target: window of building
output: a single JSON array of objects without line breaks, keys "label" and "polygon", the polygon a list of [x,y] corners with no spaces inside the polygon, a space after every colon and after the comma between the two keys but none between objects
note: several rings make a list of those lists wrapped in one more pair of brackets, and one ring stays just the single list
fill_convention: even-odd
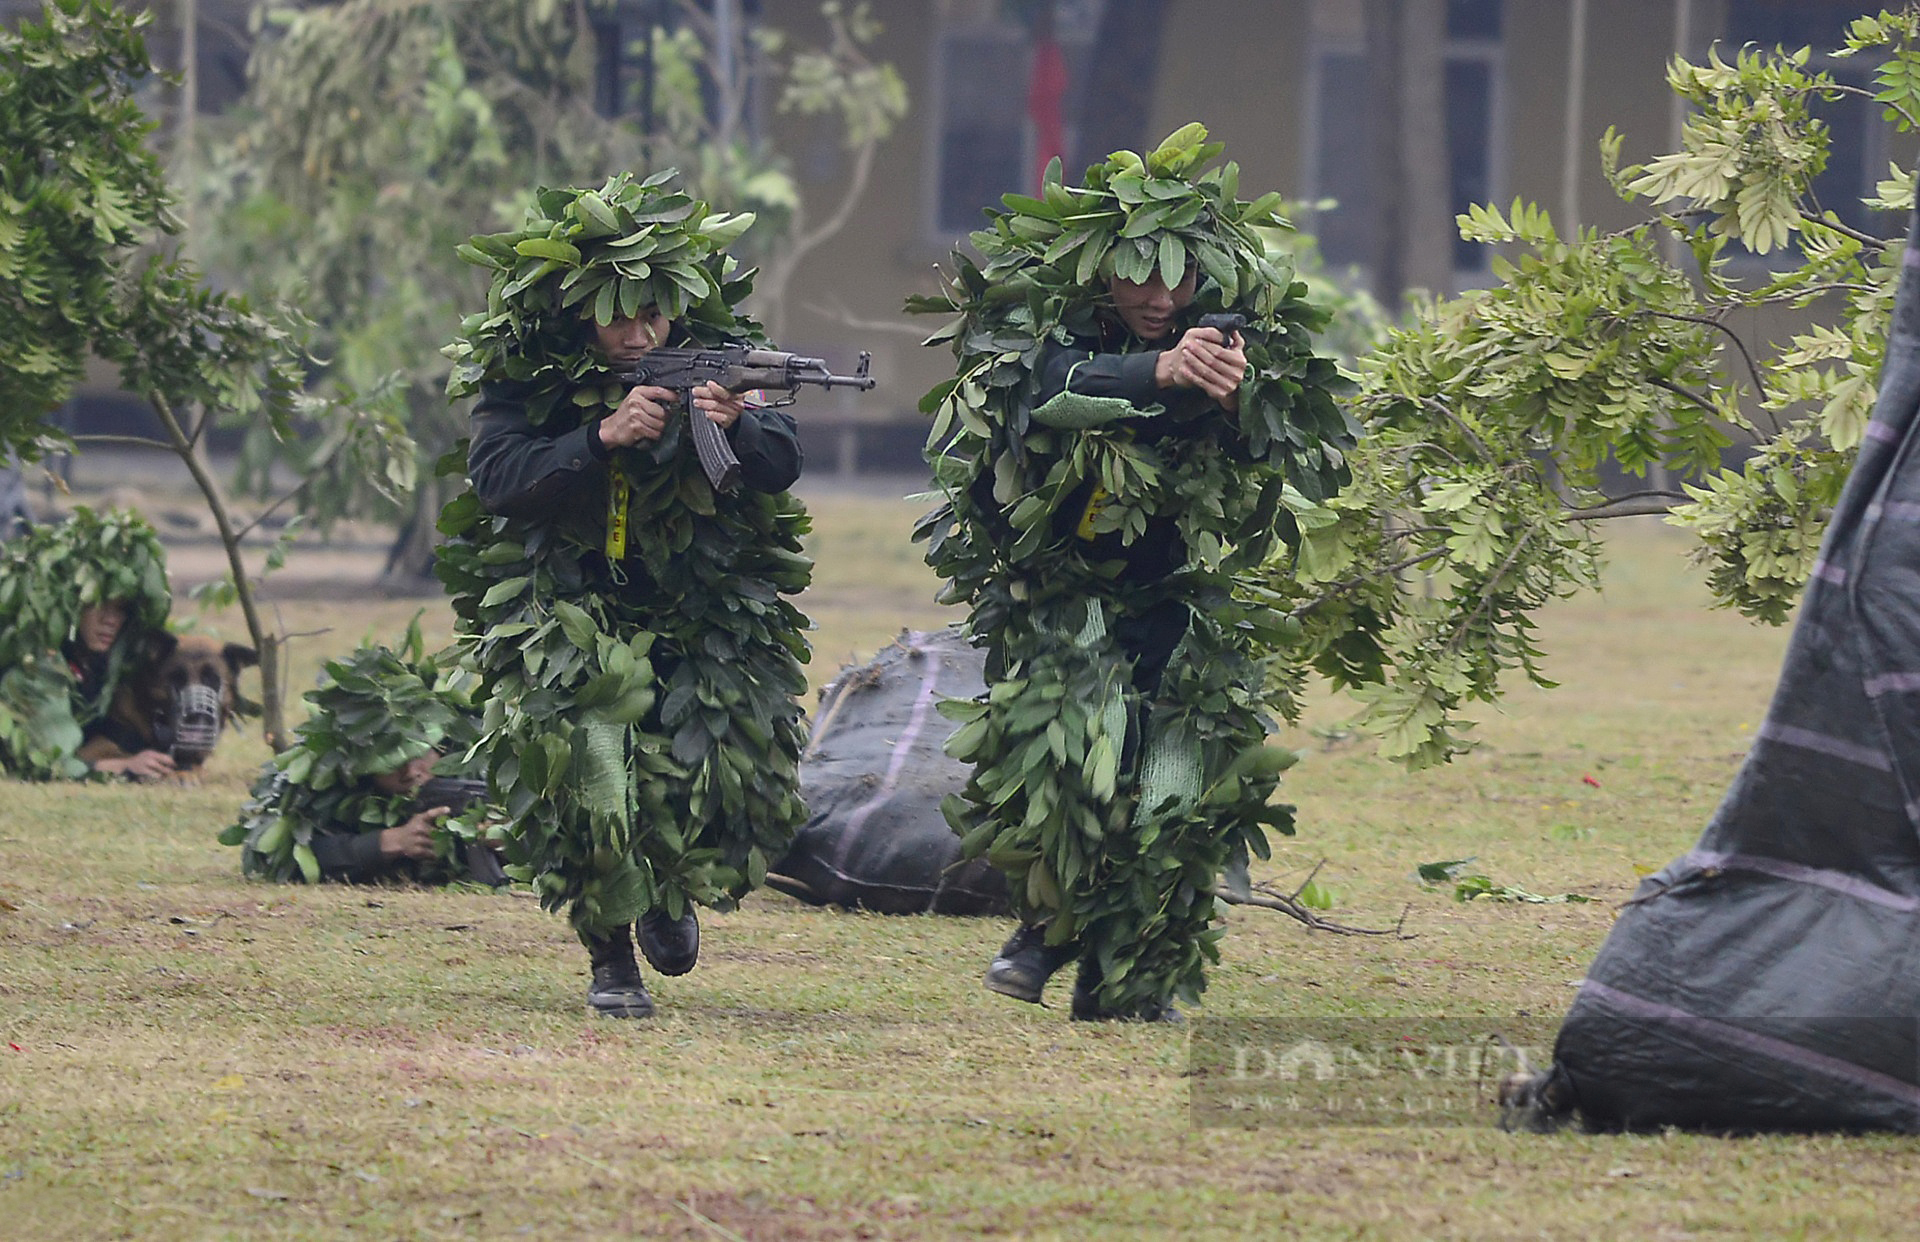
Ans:
[{"label": "window of building", "polygon": [[[1448,163],[1449,219],[1465,213],[1471,205],[1492,202],[1496,196],[1497,127],[1502,49],[1502,0],[1449,0],[1447,19],[1448,43],[1443,74]],[[1490,267],[1490,247],[1463,240],[1453,231],[1453,265],[1457,273],[1483,273]]]},{"label": "window of building", "polygon": [[[1873,194],[1877,183],[1889,176],[1888,128],[1881,118],[1881,105],[1855,94],[1836,99],[1811,101],[1811,110],[1828,126],[1830,145],[1827,163],[1810,190],[1821,209],[1832,210],[1846,225],[1881,235],[1898,231],[1898,225],[1864,206],[1860,199]],[[1837,58],[1822,54],[1844,45],[1846,30],[1852,20],[1878,7],[1838,0],[1729,0],[1721,54],[1751,44],[1770,50],[1778,47],[1791,52],[1807,46],[1816,51],[1807,69],[1824,72],[1847,85],[1871,88],[1874,62],[1860,58]]]},{"label": "window of building", "polygon": [[[1365,265],[1372,259],[1381,219],[1374,154],[1375,126],[1386,122],[1372,105],[1365,48],[1359,33],[1350,27],[1318,40],[1314,60],[1310,110],[1312,198],[1335,200],[1334,209],[1317,214],[1312,225],[1324,256],[1332,265]],[[1470,204],[1493,201],[1499,195],[1499,123],[1502,81],[1503,17],[1501,0],[1449,0],[1446,16],[1447,42],[1442,65],[1449,217],[1465,212]],[[1469,281],[1488,267],[1487,247],[1455,239],[1453,258],[1455,272]]]},{"label": "window of building", "polygon": [[[1035,147],[1028,95],[1033,66],[1033,35],[1027,27],[1009,21],[955,23],[936,37],[930,124],[933,149],[930,224],[934,234],[948,243],[982,226],[982,208],[999,206],[1003,193],[1033,193]],[[1052,6],[1054,33],[1067,68],[1067,92],[1059,104],[1065,121],[1065,151],[1075,149],[1074,123],[1101,7],[1098,0],[1061,0]],[[1068,169],[1069,179],[1080,170]]]}]

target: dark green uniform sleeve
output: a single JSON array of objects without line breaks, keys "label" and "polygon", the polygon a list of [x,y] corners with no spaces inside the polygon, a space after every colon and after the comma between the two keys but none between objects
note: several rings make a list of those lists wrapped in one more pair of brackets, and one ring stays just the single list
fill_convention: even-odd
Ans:
[{"label": "dark green uniform sleeve", "polygon": [[600,486],[606,475],[606,452],[591,424],[561,430],[531,425],[520,397],[510,387],[486,385],[474,412],[467,471],[479,498],[489,512],[508,517],[543,518],[557,516],[585,485]]},{"label": "dark green uniform sleeve", "polygon": [[1141,407],[1163,401],[1166,394],[1156,384],[1155,371],[1161,351],[1151,350],[1135,353],[1097,353],[1090,349],[1050,342],[1041,359],[1036,406],[1068,390],[1084,396],[1119,398]]},{"label": "dark green uniform sleeve", "polygon": [[347,883],[370,881],[396,869],[402,860],[389,858],[381,853],[379,830],[357,832],[344,829],[335,829],[315,831],[310,842],[324,881]]}]

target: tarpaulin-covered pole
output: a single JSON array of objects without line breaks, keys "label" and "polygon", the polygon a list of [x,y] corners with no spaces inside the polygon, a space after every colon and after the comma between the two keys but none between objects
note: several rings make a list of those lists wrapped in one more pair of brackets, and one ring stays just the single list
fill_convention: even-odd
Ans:
[{"label": "tarpaulin-covered pole", "polygon": [[1695,848],[1640,885],[1594,962],[1560,1031],[1553,1068],[1517,1091],[1525,1118],[1536,1123],[1576,1110],[1590,1125],[1614,1130],[1679,1126],[1712,1130],[1920,1130],[1920,761],[1920,279],[1920,250],[1911,226],[1876,406],[1806,590],[1772,704],[1747,758]]}]

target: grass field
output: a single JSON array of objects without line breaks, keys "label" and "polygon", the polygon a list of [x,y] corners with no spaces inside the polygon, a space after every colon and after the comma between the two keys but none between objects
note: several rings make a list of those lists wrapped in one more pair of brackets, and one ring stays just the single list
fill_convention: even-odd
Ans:
[{"label": "grass field", "polygon": [[[732,914],[708,916],[700,969],[654,986],[661,1015],[645,1024],[592,1019],[583,1012],[584,956],[559,921],[522,896],[393,889],[270,887],[241,881],[234,852],[215,843],[265,750],[249,737],[228,741],[200,788],[0,786],[0,1237],[75,1238],[662,1236],[695,1239],[1054,1237],[1546,1238],[1889,1237],[1912,1233],[1920,1204],[1920,1144],[1902,1139],[1532,1136],[1454,1127],[1191,1126],[1185,1031],[1068,1023],[1064,1013],[989,997],[978,975],[1007,928],[992,921],[837,914],[761,893]],[[1674,535],[1652,526],[1619,530],[1606,595],[1555,608],[1543,629],[1559,690],[1520,689],[1481,726],[1482,749],[1445,770],[1410,777],[1341,733],[1338,703],[1316,703],[1286,787],[1302,826],[1256,878],[1300,878],[1317,862],[1339,920],[1406,926],[1405,940],[1316,935],[1275,913],[1238,909],[1199,1022],[1258,1016],[1439,1014],[1493,1019],[1558,1015],[1638,874],[1682,852],[1709,814],[1762,714],[1785,636],[1706,609]],[[939,624],[930,581],[904,538],[914,507],[879,498],[816,498],[820,582],[803,602],[818,622],[815,685],[907,626]],[[391,638],[418,605],[346,600],[282,605],[289,629],[327,631],[296,646],[294,685],[366,634]],[[1469,856],[1497,882],[1595,897],[1591,904],[1463,904],[1414,880],[1420,862]],[[432,604],[424,624],[444,634],[447,610]]]}]

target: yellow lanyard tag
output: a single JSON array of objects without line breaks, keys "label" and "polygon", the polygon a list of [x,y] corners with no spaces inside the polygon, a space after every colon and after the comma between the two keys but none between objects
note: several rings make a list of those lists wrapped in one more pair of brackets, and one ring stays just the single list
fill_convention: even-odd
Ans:
[{"label": "yellow lanyard tag", "polygon": [[1096,537],[1094,523],[1111,499],[1111,495],[1101,484],[1096,484],[1090,495],[1076,532],[1079,538],[1090,541]]},{"label": "yellow lanyard tag", "polygon": [[609,491],[606,529],[605,554],[609,562],[616,565],[624,559],[627,545],[630,487],[621,469],[616,465],[609,470]]}]

